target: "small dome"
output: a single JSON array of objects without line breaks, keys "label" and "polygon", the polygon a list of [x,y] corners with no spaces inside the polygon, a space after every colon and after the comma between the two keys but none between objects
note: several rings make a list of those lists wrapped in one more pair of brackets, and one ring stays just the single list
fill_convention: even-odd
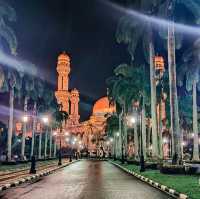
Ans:
[{"label": "small dome", "polygon": [[58,56],[58,60],[61,61],[70,61],[70,57],[64,52],[62,53]]},{"label": "small dome", "polygon": [[72,93],[79,94],[79,91],[75,88],[70,92]]},{"label": "small dome", "polygon": [[102,114],[111,113],[115,112],[115,106],[112,105],[111,106],[107,97],[102,97],[104,98],[101,98],[97,101],[96,102],[93,107],[93,115],[98,114]]}]

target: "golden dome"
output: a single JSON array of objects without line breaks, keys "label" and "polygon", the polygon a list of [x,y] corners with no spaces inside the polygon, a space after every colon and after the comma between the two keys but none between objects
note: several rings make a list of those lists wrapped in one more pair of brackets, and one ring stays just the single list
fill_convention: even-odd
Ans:
[{"label": "golden dome", "polygon": [[69,62],[70,61],[70,57],[64,52],[62,53],[58,56],[58,60],[61,61],[65,61]]},{"label": "golden dome", "polygon": [[107,97],[103,97],[98,100],[96,102],[93,107],[93,115],[98,114],[102,114],[111,113],[115,112],[115,106],[112,105],[111,106]]}]

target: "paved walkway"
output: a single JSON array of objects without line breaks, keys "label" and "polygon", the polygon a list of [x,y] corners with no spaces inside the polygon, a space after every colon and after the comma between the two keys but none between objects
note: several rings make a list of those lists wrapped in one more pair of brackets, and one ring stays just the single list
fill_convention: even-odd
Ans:
[{"label": "paved walkway", "polygon": [[112,165],[107,162],[95,161],[81,161],[71,165],[49,176],[45,177],[37,183],[25,184],[19,187],[10,190],[2,196],[0,198],[3,199],[164,199],[171,198],[163,193],[147,185],[133,177],[125,173],[119,169]]}]

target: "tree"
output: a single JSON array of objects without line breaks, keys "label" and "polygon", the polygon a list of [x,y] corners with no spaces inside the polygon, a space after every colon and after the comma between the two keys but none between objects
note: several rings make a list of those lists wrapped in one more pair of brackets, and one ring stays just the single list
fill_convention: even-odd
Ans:
[{"label": "tree", "polygon": [[[0,39],[5,41],[8,45],[10,52],[14,55],[16,54],[17,44],[17,40],[14,32],[12,28],[8,25],[7,25],[5,21],[7,20],[11,22],[16,20],[16,13],[14,9],[4,1],[1,1],[0,4]],[[15,74],[12,70],[6,74],[9,76],[5,79],[9,81],[4,81],[4,86],[1,90],[2,92],[6,91],[7,92],[9,88],[10,97],[9,103],[10,107],[9,118],[8,137],[7,144],[7,155],[8,161],[11,161],[11,148],[12,140],[13,124],[13,120],[14,92],[14,88],[16,84],[15,78]],[[5,76],[1,75],[1,82],[3,82],[3,77]],[[5,48],[1,44],[1,49]],[[3,71],[1,67],[0,67],[2,72]]]},{"label": "tree", "polygon": [[[199,24],[199,19],[200,13],[199,11],[200,7],[200,3],[194,0],[190,0],[184,1],[185,0],[175,1],[171,2],[173,1],[168,0],[166,3],[166,11],[167,9],[166,15],[171,21],[168,25],[168,57],[169,73],[169,77],[170,83],[169,81],[170,91],[170,99],[171,115],[171,119],[172,141],[172,147],[173,163],[176,164],[180,162],[181,157],[180,128],[179,123],[178,102],[177,94],[176,81],[176,58],[175,51],[176,47],[175,42],[175,31],[174,24],[173,20],[176,20],[177,15],[176,14],[176,8],[181,4],[193,15],[194,19],[193,21],[197,24]],[[181,38],[180,36],[176,38]]]},{"label": "tree", "polygon": [[[123,113],[122,120],[119,121],[119,130],[121,127],[121,121],[122,121],[123,132],[122,137],[122,160],[123,158],[124,149],[126,149],[127,131],[126,127],[127,119],[127,114],[129,109],[132,108],[134,100],[135,101],[140,101],[141,97],[142,96],[144,100],[144,104],[139,104],[142,106],[143,114],[145,117],[145,107],[148,103],[149,106],[149,89],[148,84],[149,86],[148,72],[146,76],[145,77],[146,72],[145,67],[137,67],[131,66],[124,64],[120,64],[114,71],[115,76],[107,80],[107,84],[109,88],[109,97],[112,101],[113,99],[117,105],[119,105],[122,112]],[[138,136],[136,130],[135,133],[135,137],[134,135],[135,143],[136,145],[136,141]],[[144,137],[146,137],[146,131],[144,127],[143,130]],[[143,118],[143,125],[145,125],[144,117]],[[120,119],[120,111],[118,114]]]},{"label": "tree", "polygon": [[36,126],[38,111],[38,106],[41,99],[44,94],[44,83],[39,79],[35,78],[34,81],[34,88],[35,89],[31,90],[31,94],[30,97],[33,101],[33,121],[32,134],[31,151],[30,156],[31,158],[34,154],[35,137]]},{"label": "tree", "polygon": [[194,42],[194,43],[192,47],[185,51],[182,58],[183,63],[180,65],[181,71],[178,76],[178,80],[179,86],[183,86],[184,80],[186,80],[186,90],[188,91],[192,91],[192,105],[193,103],[192,110],[193,115],[192,117],[193,131],[194,135],[193,150],[193,160],[199,161],[199,147],[198,128],[198,113],[197,94],[197,90],[199,90],[200,92],[200,61],[199,57],[200,49],[200,41],[199,39]]},{"label": "tree", "polygon": [[[32,76],[28,75],[24,75],[23,82],[23,86],[21,90],[22,94],[21,92],[22,97],[24,100],[24,106],[23,111],[24,109],[24,116],[27,116],[28,108],[28,103],[33,90],[34,90],[34,78]],[[24,121],[22,134],[22,138],[21,153],[21,159],[24,160],[25,154],[25,141],[27,129],[27,125],[25,121]]]},{"label": "tree", "polygon": [[[135,58],[136,50],[141,43],[140,41],[142,40],[142,44],[143,52],[145,59],[144,61],[150,65],[150,73],[151,95],[151,106],[152,128],[152,153],[154,157],[158,157],[158,134],[157,129],[156,106],[156,89],[155,74],[154,63],[155,51],[152,24],[147,20],[143,21],[136,19],[138,20],[133,20],[132,16],[129,14],[125,15],[127,16],[122,17],[118,25],[117,31],[116,34],[117,40],[119,43],[124,42],[122,43],[128,44],[128,52],[130,53],[132,62],[133,62]],[[152,1],[140,0],[141,1],[136,1],[136,3],[130,3],[132,4],[128,6],[135,7],[139,7],[141,12],[146,14],[151,15],[155,14],[155,12],[161,4],[160,0],[156,1]]]},{"label": "tree", "polygon": [[118,114],[114,114],[110,116],[106,119],[106,129],[105,129],[107,133],[108,137],[110,137],[114,138],[114,157],[115,159],[118,155],[118,138],[117,134],[119,129],[119,119],[117,115]]}]

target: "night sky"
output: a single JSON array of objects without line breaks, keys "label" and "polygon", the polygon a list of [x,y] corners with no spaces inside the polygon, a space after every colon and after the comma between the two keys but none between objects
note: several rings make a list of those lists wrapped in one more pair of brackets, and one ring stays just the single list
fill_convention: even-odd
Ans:
[{"label": "night sky", "polygon": [[121,16],[121,14],[110,8],[104,1],[98,0],[39,0],[8,0],[8,3],[15,8],[17,15],[17,23],[12,25],[17,35],[19,45],[18,48],[18,56],[27,60],[35,64],[38,68],[40,77],[45,78],[55,89],[57,85],[56,66],[57,56],[64,50],[70,55],[72,60],[71,65],[70,88],[75,88],[79,89],[81,96],[80,112],[83,120],[89,116],[93,103],[99,98],[106,95],[106,86],[105,82],[106,78],[112,75],[113,68],[121,63],[128,62],[129,58],[125,46],[117,44],[115,37],[115,33],[118,21]]}]

